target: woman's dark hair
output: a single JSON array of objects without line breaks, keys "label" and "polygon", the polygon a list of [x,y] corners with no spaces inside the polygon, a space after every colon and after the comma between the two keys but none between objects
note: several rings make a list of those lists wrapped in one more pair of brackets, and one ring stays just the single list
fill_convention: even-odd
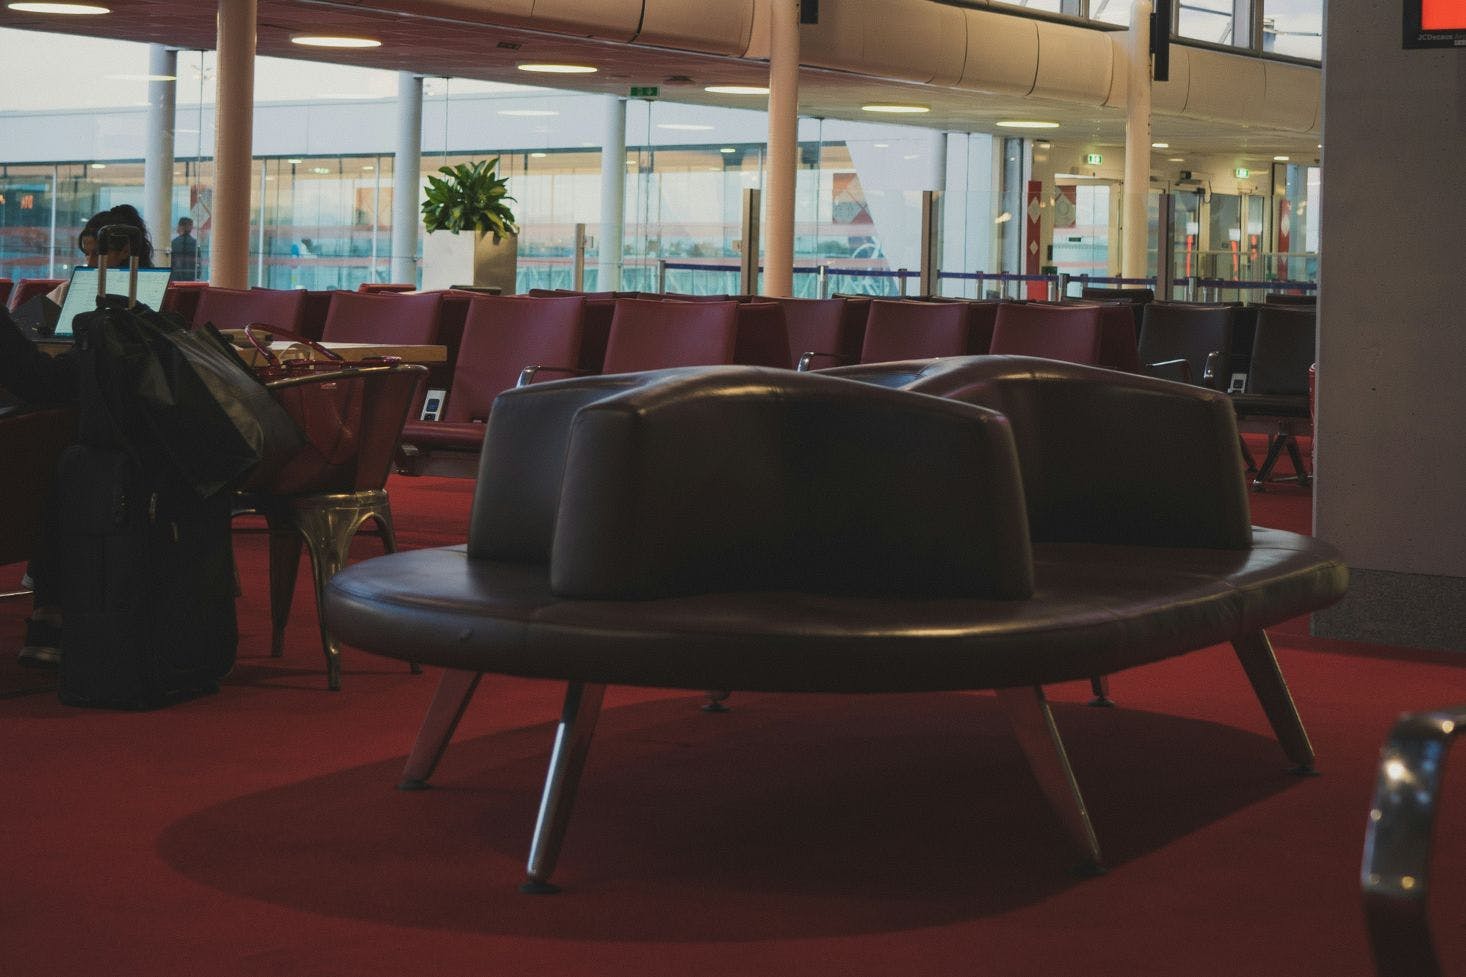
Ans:
[{"label": "woman's dark hair", "polygon": [[140,244],[134,251],[141,267],[152,267],[154,250],[150,235],[141,215],[133,205],[121,204],[108,210],[99,212],[89,219],[78,237],[78,248],[85,252],[82,242],[87,237],[96,238],[98,230],[109,225],[119,224],[135,228],[140,232]]}]

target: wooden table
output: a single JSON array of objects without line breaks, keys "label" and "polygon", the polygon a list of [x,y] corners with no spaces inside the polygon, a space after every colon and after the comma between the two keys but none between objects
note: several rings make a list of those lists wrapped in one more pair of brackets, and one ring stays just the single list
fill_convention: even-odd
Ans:
[{"label": "wooden table", "polygon": [[[318,344],[348,362],[359,362],[370,358],[391,357],[410,363],[427,365],[440,364],[447,361],[447,347],[439,345],[344,343],[323,342]],[[283,360],[318,358],[308,346],[277,339],[269,344],[270,351]],[[242,357],[252,366],[259,366],[263,358],[259,351],[242,338],[242,331],[223,331],[227,337],[234,341]]]}]

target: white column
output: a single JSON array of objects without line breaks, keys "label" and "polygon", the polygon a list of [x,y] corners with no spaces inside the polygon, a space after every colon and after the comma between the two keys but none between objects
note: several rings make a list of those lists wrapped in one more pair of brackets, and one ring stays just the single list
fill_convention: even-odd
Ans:
[{"label": "white column", "polygon": [[219,0],[217,20],[217,52],[215,173],[211,240],[210,283],[216,286],[239,288],[248,287],[254,70],[258,0]]},{"label": "white column", "polygon": [[626,165],[626,99],[616,96],[606,96],[603,103],[604,119],[601,165],[601,196],[597,269],[597,291],[616,290],[620,288],[624,240],[624,216]]},{"label": "white column", "polygon": [[173,184],[176,97],[177,50],[153,43],[149,48],[148,112],[144,164],[144,219],[152,235],[160,262],[172,236],[173,218],[171,201]]},{"label": "white column", "polygon": [[1150,0],[1133,0],[1129,33],[1128,95],[1124,176],[1122,263],[1123,276],[1139,278],[1147,275],[1147,204],[1150,181],[1151,136],[1150,16],[1153,8]]},{"label": "white column", "polygon": [[792,296],[795,195],[798,141],[799,0],[775,0],[770,11],[770,89],[768,105],[767,176],[764,192],[766,199],[763,294],[773,296]]},{"label": "white column", "polygon": [[421,222],[419,201],[421,176],[423,78],[413,72],[398,71],[397,136],[394,152],[391,263],[390,281],[417,284],[418,279],[416,258]]}]

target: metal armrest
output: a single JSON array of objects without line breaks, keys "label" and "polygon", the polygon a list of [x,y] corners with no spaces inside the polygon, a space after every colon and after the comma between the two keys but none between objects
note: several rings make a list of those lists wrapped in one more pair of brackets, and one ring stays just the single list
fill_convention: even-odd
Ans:
[{"label": "metal armrest", "polygon": [[818,357],[833,359],[837,365],[844,362],[849,362],[849,357],[836,353],[813,351],[807,351],[801,354],[796,367],[797,372],[807,372],[813,359]]},{"label": "metal armrest", "polygon": [[585,371],[575,368],[544,365],[531,365],[523,368],[516,382],[515,387],[523,387],[533,383],[538,372],[545,371],[562,373],[572,376],[585,375]]},{"label": "metal armrest", "polygon": [[1189,361],[1183,358],[1174,359],[1149,363],[1145,364],[1145,371],[1148,375],[1166,379],[1170,379],[1189,384],[1193,382]]},{"label": "metal armrest", "polygon": [[1228,357],[1223,351],[1218,350],[1209,352],[1205,360],[1202,385],[1212,389],[1225,389],[1226,383],[1218,384],[1219,380],[1226,379],[1219,370]]},{"label": "metal armrest", "polygon": [[1383,977],[1439,977],[1441,972],[1430,932],[1427,903],[1431,838],[1446,756],[1453,739],[1466,725],[1466,706],[1401,716],[1382,750],[1376,786],[1366,831],[1361,876],[1366,921],[1378,973]]}]

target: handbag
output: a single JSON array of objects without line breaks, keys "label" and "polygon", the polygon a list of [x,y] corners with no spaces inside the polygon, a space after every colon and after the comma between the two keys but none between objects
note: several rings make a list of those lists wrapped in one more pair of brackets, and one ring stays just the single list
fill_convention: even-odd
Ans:
[{"label": "handbag", "polygon": [[212,325],[189,330],[178,317],[110,296],[99,300],[97,310],[76,317],[82,442],[124,448],[146,467],[162,464],[173,470],[203,498],[233,487],[257,467],[294,454],[304,439],[290,415]]}]

